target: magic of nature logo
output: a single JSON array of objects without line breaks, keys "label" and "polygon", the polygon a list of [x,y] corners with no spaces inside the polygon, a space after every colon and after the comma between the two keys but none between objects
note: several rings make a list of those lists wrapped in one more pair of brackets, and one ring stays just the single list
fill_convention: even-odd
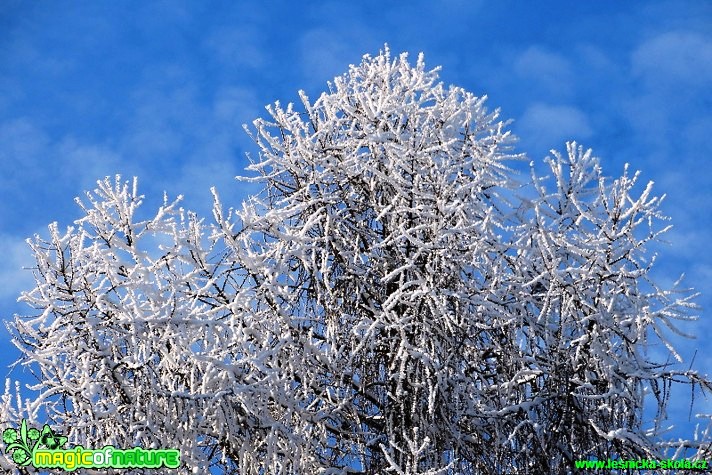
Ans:
[{"label": "magic of nature logo", "polygon": [[85,449],[81,444],[67,450],[63,448],[67,441],[67,437],[54,432],[47,423],[40,430],[29,426],[24,418],[18,428],[6,428],[2,434],[3,441],[6,445],[5,454],[17,465],[23,467],[31,465],[37,468],[57,468],[69,471],[73,471],[79,468],[159,468],[163,466],[169,468],[178,468],[180,464],[180,451],[176,449],[144,449],[140,447],[136,447],[124,450],[118,449],[111,445],[107,445],[100,449]]}]

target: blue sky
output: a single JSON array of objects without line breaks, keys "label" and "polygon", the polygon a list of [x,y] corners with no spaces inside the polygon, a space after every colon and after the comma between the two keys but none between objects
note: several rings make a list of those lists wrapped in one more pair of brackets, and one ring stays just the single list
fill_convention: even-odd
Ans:
[{"label": "blue sky", "polygon": [[[699,349],[694,366],[705,373],[712,369],[712,252],[712,190],[712,3],[705,1],[465,1],[357,2],[96,2],[35,2],[4,0],[0,5],[0,241],[5,256],[0,262],[0,318],[28,310],[14,302],[21,290],[32,286],[31,273],[20,268],[32,264],[24,240],[56,220],[66,226],[80,215],[72,199],[105,175],[137,176],[148,205],[159,202],[165,189],[170,196],[185,194],[187,207],[209,217],[209,186],[217,186],[225,202],[236,206],[249,190],[232,179],[246,166],[245,152],[256,151],[241,126],[264,114],[264,106],[274,101],[296,101],[299,88],[315,98],[335,75],[342,74],[365,53],[377,54],[386,42],[394,52],[424,53],[428,66],[442,65],[441,80],[490,97],[489,108],[502,108],[502,117],[514,119],[512,129],[520,138],[519,150],[538,162],[553,148],[564,150],[564,141],[574,139],[595,151],[609,176],[620,175],[625,161],[643,171],[642,180],[655,180],[657,192],[669,195],[664,208],[676,228],[667,236],[672,245],[661,248],[657,278],[667,285],[685,271],[687,283],[703,293],[700,323],[684,327],[700,337],[683,345],[686,356]],[[12,347],[0,353],[2,369],[19,356]],[[679,396],[673,417],[688,417],[685,397]],[[0,329],[0,345],[9,346],[5,328]]]}]

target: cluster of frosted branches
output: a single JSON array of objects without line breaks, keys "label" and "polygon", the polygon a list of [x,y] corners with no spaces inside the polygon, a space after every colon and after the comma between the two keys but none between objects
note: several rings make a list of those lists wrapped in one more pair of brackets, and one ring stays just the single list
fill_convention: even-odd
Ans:
[{"label": "cluster of frosted branches", "polygon": [[[37,313],[15,318],[12,329],[24,363],[37,375],[39,396],[26,413],[42,413],[75,444],[180,448],[185,471],[204,473],[211,465],[226,473],[255,474],[434,474],[570,473],[576,458],[656,458],[669,446],[645,422],[644,403],[652,393],[663,419],[671,383],[679,379],[710,389],[710,381],[692,371],[675,371],[649,353],[651,341],[662,342],[677,357],[666,336],[694,305],[689,294],[659,288],[648,276],[653,261],[645,246],[658,237],[659,203],[649,186],[634,196],[637,175],[606,181],[596,159],[575,144],[548,159],[551,175],[542,179],[533,171],[528,197],[516,197],[518,187],[506,162],[520,157],[511,153],[512,136],[481,99],[457,87],[444,88],[419,57],[415,67],[386,51],[353,67],[313,103],[301,93],[303,111],[272,105],[269,120],[256,120],[251,132],[260,154],[248,169],[263,191],[235,210],[225,209],[215,191],[214,223],[209,225],[166,199],[153,218],[139,221],[134,213],[142,201],[134,183],[106,179],[80,203],[86,216],[64,232],[52,224],[49,237],[32,239],[37,287],[21,296]],[[677,443],[702,457],[709,449],[709,436]]]}]

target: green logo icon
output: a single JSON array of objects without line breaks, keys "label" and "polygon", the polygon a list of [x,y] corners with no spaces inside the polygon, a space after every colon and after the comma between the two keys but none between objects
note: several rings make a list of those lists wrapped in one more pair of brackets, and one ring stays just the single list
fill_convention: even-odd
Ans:
[{"label": "green logo icon", "polygon": [[53,450],[61,449],[63,445],[67,442],[67,438],[53,432],[49,425],[45,424],[41,431],[35,428],[28,428],[27,422],[23,419],[18,429],[12,428],[5,429],[2,435],[3,441],[6,445],[5,454],[11,457],[14,462],[20,466],[28,466],[33,460],[33,456],[35,452],[42,449]]}]

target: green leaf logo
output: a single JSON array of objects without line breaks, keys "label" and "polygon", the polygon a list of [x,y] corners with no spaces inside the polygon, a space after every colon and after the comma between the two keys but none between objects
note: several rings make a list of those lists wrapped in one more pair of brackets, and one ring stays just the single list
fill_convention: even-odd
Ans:
[{"label": "green leaf logo", "polygon": [[26,466],[30,464],[33,458],[34,452],[39,449],[44,448],[51,450],[56,450],[62,448],[67,441],[67,437],[54,433],[46,423],[41,430],[27,426],[27,421],[23,419],[18,429],[14,428],[8,428],[3,431],[2,436],[3,441],[6,445],[5,452],[18,466]]}]

